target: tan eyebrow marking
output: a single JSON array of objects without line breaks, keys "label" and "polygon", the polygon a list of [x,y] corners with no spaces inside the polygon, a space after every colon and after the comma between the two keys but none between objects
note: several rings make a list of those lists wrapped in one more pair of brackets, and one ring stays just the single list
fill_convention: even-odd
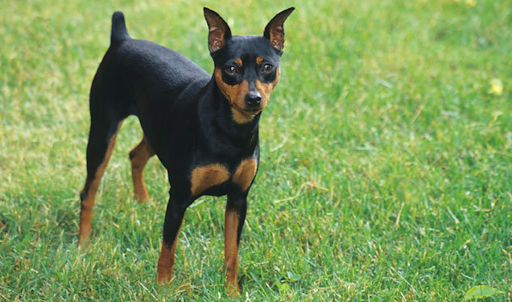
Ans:
[{"label": "tan eyebrow marking", "polygon": [[256,59],[256,63],[259,65],[265,60],[261,57],[257,57]]},{"label": "tan eyebrow marking", "polygon": [[237,59],[235,59],[234,62],[238,67],[241,67],[243,64],[242,60],[239,58]]}]

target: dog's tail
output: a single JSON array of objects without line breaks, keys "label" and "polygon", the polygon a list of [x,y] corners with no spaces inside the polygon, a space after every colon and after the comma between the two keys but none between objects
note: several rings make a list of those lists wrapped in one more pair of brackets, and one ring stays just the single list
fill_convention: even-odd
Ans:
[{"label": "dog's tail", "polygon": [[126,27],[124,15],[121,11],[115,11],[112,17],[111,39],[111,44],[115,44],[130,38]]}]

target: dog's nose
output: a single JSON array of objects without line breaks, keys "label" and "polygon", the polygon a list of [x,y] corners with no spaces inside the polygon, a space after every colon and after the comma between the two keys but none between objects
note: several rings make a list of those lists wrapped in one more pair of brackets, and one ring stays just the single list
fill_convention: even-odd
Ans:
[{"label": "dog's nose", "polygon": [[256,107],[260,105],[261,103],[261,95],[257,92],[250,92],[246,97],[246,104],[250,107]]}]

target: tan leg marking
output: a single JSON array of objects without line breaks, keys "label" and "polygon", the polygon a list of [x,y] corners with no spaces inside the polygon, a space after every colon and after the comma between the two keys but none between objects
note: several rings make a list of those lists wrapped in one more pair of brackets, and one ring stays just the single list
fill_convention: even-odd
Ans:
[{"label": "tan leg marking", "polygon": [[239,292],[238,279],[238,251],[237,236],[239,220],[238,214],[234,211],[230,211],[226,207],[225,218],[224,234],[225,238],[224,246],[225,254],[226,276],[226,283],[230,296],[235,296]]},{"label": "tan leg marking", "polygon": [[230,175],[226,167],[220,164],[209,164],[211,165],[202,166],[194,169],[191,174],[191,192],[193,196],[196,196],[203,192],[207,189],[213,186],[221,184],[229,179]]},{"label": "tan leg marking", "polygon": [[143,178],[143,171],[149,159],[155,154],[154,151],[147,140],[145,136],[144,136],[140,143],[129,153],[130,158],[131,162],[132,172],[132,177],[133,181],[136,200],[139,202],[143,202],[145,200],[149,197]]},{"label": "tan leg marking", "polygon": [[256,174],[257,168],[257,163],[256,159],[247,159],[242,161],[240,165],[235,172],[233,176],[232,181],[240,187],[243,192],[247,190],[251,184]]},{"label": "tan leg marking", "polygon": [[116,132],[112,136],[106,151],[104,159],[98,167],[94,176],[94,178],[90,179],[87,177],[86,183],[84,187],[81,192],[81,196],[86,193],[86,198],[81,201],[81,206],[79,230],[79,240],[78,242],[79,246],[83,246],[87,239],[91,231],[92,225],[93,209],[95,202],[95,196],[99,187],[101,180],[110,158],[114,147],[116,138],[119,130],[123,122],[120,122],[117,127]]},{"label": "tan leg marking", "polygon": [[158,260],[157,271],[157,278],[159,283],[165,282],[169,283],[172,281],[172,277],[173,269],[175,261],[175,254],[178,242],[179,235],[181,231],[181,227],[183,224],[183,220],[171,246],[162,240],[161,252]]}]

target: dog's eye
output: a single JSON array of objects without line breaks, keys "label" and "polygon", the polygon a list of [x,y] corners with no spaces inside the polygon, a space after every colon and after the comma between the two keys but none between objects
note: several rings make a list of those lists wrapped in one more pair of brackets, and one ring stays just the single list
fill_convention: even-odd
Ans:
[{"label": "dog's eye", "polygon": [[230,75],[235,75],[237,72],[237,68],[234,66],[229,66],[225,68],[225,72]]},{"label": "dog's eye", "polygon": [[273,67],[272,65],[268,64],[264,64],[262,68],[263,73],[264,72],[268,72],[272,71]]}]

